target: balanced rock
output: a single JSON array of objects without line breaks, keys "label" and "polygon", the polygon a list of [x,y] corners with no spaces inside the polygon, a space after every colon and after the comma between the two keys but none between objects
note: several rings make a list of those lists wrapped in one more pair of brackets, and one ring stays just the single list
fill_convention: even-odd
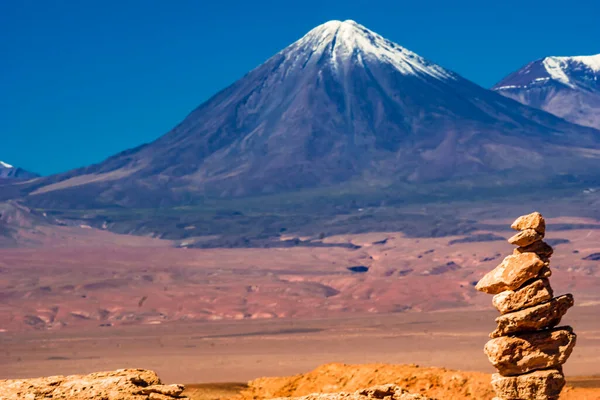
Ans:
[{"label": "balanced rock", "polygon": [[87,375],[57,376],[32,379],[0,380],[0,400],[39,400],[58,399],[81,400],[155,400],[188,399],[180,396],[184,388],[180,385],[161,385],[160,379],[153,371],[138,369],[122,369],[114,371],[94,373]]},{"label": "balanced rock", "polygon": [[553,291],[547,278],[541,278],[533,281],[520,288],[515,291],[510,290],[502,292],[494,296],[492,302],[495,308],[502,314],[517,311],[525,308],[534,306],[552,299],[553,297]]},{"label": "balanced rock", "polygon": [[557,400],[565,384],[564,375],[558,370],[546,370],[532,372],[527,374],[513,377],[505,377],[499,374],[492,375],[492,386],[498,398],[506,400],[518,400],[522,399],[531,400]]},{"label": "balanced rock", "polygon": [[567,294],[562,296],[555,298],[548,302],[518,311],[502,315],[496,319],[497,327],[495,331],[490,334],[490,338],[496,338],[502,336],[554,327],[559,324],[566,311],[574,305],[574,300],[572,294]]},{"label": "balanced rock", "polygon": [[532,229],[539,233],[539,234],[544,235],[546,230],[545,221],[542,215],[538,211],[530,214],[522,216],[516,219],[511,226],[512,229],[522,231],[528,229]]},{"label": "balanced rock", "polygon": [[510,228],[520,231],[507,241],[518,246],[501,264],[484,276],[476,286],[478,290],[495,295],[493,299],[493,304],[502,316],[496,318],[497,329],[489,335],[492,339],[486,344],[484,351],[493,365],[499,372],[493,375],[492,385],[496,393],[494,400],[556,400],[565,384],[562,367],[571,354],[576,342],[576,336],[570,327],[556,328],[567,311],[574,303],[573,296],[569,294],[553,298],[553,292],[548,279],[552,274],[549,265],[549,260],[553,253],[553,248],[543,241],[546,229],[545,222],[541,214],[536,212],[517,218]]},{"label": "balanced rock", "polygon": [[553,252],[553,248],[544,241],[539,240],[527,246],[515,248],[513,252],[514,255],[518,254],[531,252],[532,253],[536,253],[541,258],[546,261],[552,256]]},{"label": "balanced rock", "polygon": [[571,328],[567,327],[507,337],[500,337],[489,341],[485,346],[484,350],[490,361],[502,376],[521,375],[536,370],[556,368],[565,363],[571,354],[576,342],[576,337]]},{"label": "balanced rock", "polygon": [[508,242],[514,245],[523,247],[528,246],[536,242],[541,240],[544,236],[533,229],[526,229],[516,234],[507,240]]},{"label": "balanced rock", "polygon": [[483,277],[476,286],[476,290],[491,294],[498,294],[507,290],[515,290],[519,288],[526,282],[537,277],[541,269],[546,265],[536,253],[523,253],[516,255],[510,255],[505,258],[502,263]]}]

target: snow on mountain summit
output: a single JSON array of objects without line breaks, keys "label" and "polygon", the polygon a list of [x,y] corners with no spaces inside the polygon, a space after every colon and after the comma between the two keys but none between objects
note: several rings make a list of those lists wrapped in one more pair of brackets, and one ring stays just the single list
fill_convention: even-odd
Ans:
[{"label": "snow on mountain summit", "polygon": [[5,168],[10,169],[14,168],[13,166],[9,164],[2,161],[0,161],[0,166]]},{"label": "snow on mountain summit", "polygon": [[544,110],[572,122],[582,125],[600,129],[600,54],[588,56],[556,57],[548,57],[529,63],[524,67],[508,76],[492,88],[503,96],[511,98],[524,104]]},{"label": "snow on mountain summit", "polygon": [[310,58],[318,59],[324,55],[329,56],[334,68],[342,68],[350,62],[364,64],[364,60],[384,62],[393,66],[403,74],[420,76],[427,75],[440,79],[454,79],[454,73],[428,61],[417,54],[390,41],[352,20],[341,21],[333,20],[320,25],[313,29],[298,41],[281,52],[289,56],[294,56],[298,53],[310,53]]},{"label": "snow on mountain summit", "polygon": [[587,56],[558,57],[551,56],[530,63],[518,71],[508,76],[493,88],[495,90],[509,90],[517,88],[525,88],[531,86],[537,86],[550,83],[558,83],[571,88],[585,88],[594,90],[598,89],[600,73],[600,54]]}]

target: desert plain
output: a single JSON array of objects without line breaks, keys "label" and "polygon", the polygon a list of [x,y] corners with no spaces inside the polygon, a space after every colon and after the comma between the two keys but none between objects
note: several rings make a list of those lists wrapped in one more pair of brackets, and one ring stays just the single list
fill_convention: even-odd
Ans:
[{"label": "desert plain", "polygon": [[[164,381],[192,384],[187,391],[206,398],[224,398],[244,390],[256,399],[266,395],[244,385],[258,378],[302,374],[329,363],[382,365],[374,369],[389,370],[388,364],[446,368],[475,374],[468,378],[486,381],[493,370],[482,351],[497,314],[487,297],[475,291],[474,284],[513,250],[505,240],[510,235],[508,218],[479,221],[487,228],[461,236],[433,238],[411,238],[400,232],[376,232],[319,238],[320,246],[280,248],[188,249],[173,241],[120,235],[88,227],[38,227],[20,232],[19,240],[28,246],[0,249],[0,379],[83,373],[129,367],[155,369]],[[556,248],[551,263],[555,293],[574,293],[576,304],[563,321],[577,329],[578,344],[565,369],[570,385],[564,398],[599,399],[600,353],[600,261],[600,224],[594,219],[563,217],[549,219],[547,241]],[[292,392],[282,392],[277,395],[302,395],[314,390],[328,390],[314,383]],[[445,395],[424,384],[404,382],[413,389],[431,395]],[[350,388],[349,377],[327,384],[330,390]],[[363,375],[363,384],[374,383],[378,377]],[[456,392],[453,398],[478,398],[463,394]],[[364,367],[344,367],[347,374]]]}]

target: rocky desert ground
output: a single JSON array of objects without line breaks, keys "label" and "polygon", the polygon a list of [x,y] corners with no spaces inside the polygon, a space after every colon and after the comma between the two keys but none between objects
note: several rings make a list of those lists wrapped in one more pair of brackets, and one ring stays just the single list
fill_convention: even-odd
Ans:
[{"label": "rocky desert ground", "polygon": [[[304,396],[312,391],[349,393],[380,384],[396,383],[412,392],[436,398],[487,398],[491,368],[482,350],[497,315],[488,297],[475,292],[475,283],[513,249],[506,241],[510,219],[483,221],[487,229],[464,236],[433,238],[410,238],[401,233],[387,232],[334,236],[321,239],[328,246],[260,249],[178,249],[178,243],[151,238],[124,236],[85,227],[39,227],[21,231],[20,238],[31,245],[26,248],[2,248],[0,256],[0,379],[91,373],[132,367],[156,370],[165,383],[186,383],[189,398],[256,398]],[[600,227],[596,220],[564,217],[549,220],[547,241],[554,246],[552,283],[556,294],[573,293],[577,302],[563,322],[576,328],[579,342],[565,369],[568,385],[563,394],[569,399],[598,399],[595,389],[600,371],[599,279]],[[451,395],[439,391],[447,374],[461,380],[485,382],[480,393],[470,385],[467,393],[455,388]],[[301,390],[289,389],[301,374],[334,362],[359,366],[321,367],[323,382],[315,378]],[[262,381],[255,379],[271,376],[296,376]],[[436,370],[421,381],[414,376]],[[392,382],[383,372],[392,374],[397,378]]]}]

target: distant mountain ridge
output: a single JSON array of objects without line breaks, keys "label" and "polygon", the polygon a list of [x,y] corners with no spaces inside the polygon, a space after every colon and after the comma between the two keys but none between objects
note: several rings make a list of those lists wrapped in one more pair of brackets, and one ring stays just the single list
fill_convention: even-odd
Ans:
[{"label": "distant mountain ridge", "polygon": [[239,197],[345,185],[358,185],[363,191],[396,184],[409,185],[438,182],[469,187],[521,185],[525,182],[550,185],[565,177],[576,180],[600,175],[600,131],[575,125],[487,90],[351,21],[331,21],[317,27],[193,111],[172,130],[152,143],[122,152],[98,164],[38,180],[19,189],[31,204],[47,207],[71,207],[90,208],[107,206],[148,207],[188,204],[204,197]]},{"label": "distant mountain ridge", "polygon": [[39,175],[24,170],[2,161],[0,161],[0,179],[4,178],[7,179],[31,179],[39,176]]},{"label": "distant mountain ridge", "polygon": [[544,110],[574,123],[600,129],[600,54],[589,56],[561,57],[547,57],[528,64],[519,70],[511,74],[492,88],[499,93],[527,105]]}]

